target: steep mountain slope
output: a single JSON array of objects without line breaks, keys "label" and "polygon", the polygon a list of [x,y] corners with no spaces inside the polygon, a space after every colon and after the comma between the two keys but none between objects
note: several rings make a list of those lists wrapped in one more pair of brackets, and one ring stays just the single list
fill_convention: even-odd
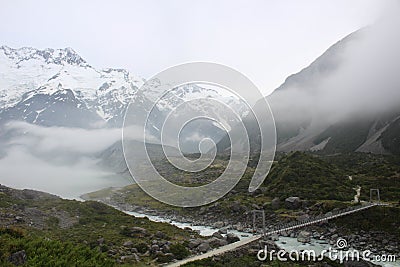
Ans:
[{"label": "steep mountain slope", "polygon": [[[357,31],[347,36],[332,46],[324,53],[307,67],[299,72],[288,77],[283,84],[272,93],[267,99],[274,115],[277,131],[277,151],[304,151],[302,150],[318,151],[329,154],[356,151],[388,154],[392,153],[399,154],[398,147],[399,134],[398,127],[400,112],[400,78],[398,74],[400,70],[400,54],[397,49],[400,45],[400,19],[390,19]],[[249,132],[250,140],[255,151],[259,150],[259,133],[255,119],[249,115],[244,121]],[[229,145],[225,137],[219,145],[219,150],[226,150]],[[253,108],[258,109],[259,104]]]}]

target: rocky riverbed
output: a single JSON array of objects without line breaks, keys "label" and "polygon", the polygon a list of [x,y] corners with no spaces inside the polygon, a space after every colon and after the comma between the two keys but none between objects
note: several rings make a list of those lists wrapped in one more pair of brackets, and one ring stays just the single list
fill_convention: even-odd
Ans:
[{"label": "rocky riverbed", "polygon": [[[241,238],[241,233],[245,236],[253,233],[252,210],[261,210],[264,208],[254,205],[251,210],[239,203],[232,203],[232,212],[240,211],[242,216],[220,217],[218,211],[218,203],[197,209],[193,213],[187,214],[181,214],[175,210],[157,210],[116,201],[112,198],[106,199],[97,199],[100,201],[113,206],[121,210],[159,217],[168,222],[178,222],[187,224],[187,227],[202,226],[209,227],[216,230],[215,231],[208,240],[190,240],[190,246],[193,253],[203,253],[215,247],[221,246],[235,241]],[[281,233],[280,236],[293,238],[300,242],[305,244],[310,243],[311,239],[323,241],[328,245],[335,247],[336,243],[339,238],[345,239],[349,248],[360,250],[369,250],[375,255],[395,255],[397,259],[400,259],[399,243],[399,237],[394,236],[382,231],[358,231],[350,233],[346,233],[332,222],[325,222],[299,229]],[[285,203],[276,204],[277,200],[273,200],[271,204],[276,205],[284,206],[289,209],[296,210],[297,220],[303,220],[309,218],[314,211],[315,214],[315,207],[311,208],[306,206],[304,202],[296,197],[286,199]],[[266,213],[266,220],[268,225],[267,230],[279,225],[290,221],[294,218],[282,218],[273,213]],[[258,216],[257,220],[258,226],[256,231],[261,234],[261,220]],[[277,241],[280,237],[277,235],[267,237],[272,241]],[[232,234],[229,239],[226,234],[229,231],[236,231],[240,233]]]}]

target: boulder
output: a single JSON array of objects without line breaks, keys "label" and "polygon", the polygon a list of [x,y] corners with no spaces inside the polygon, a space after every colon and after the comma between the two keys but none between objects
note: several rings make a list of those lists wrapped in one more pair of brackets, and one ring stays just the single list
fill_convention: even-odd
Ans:
[{"label": "boulder", "polygon": [[218,230],[216,233],[215,231],[212,235],[212,237],[218,238],[219,239],[223,239],[223,235],[222,237],[221,233],[218,232]]},{"label": "boulder", "polygon": [[242,212],[246,209],[242,206],[241,206],[240,202],[236,201],[232,203],[231,206],[231,210],[234,212]]},{"label": "boulder", "polygon": [[195,248],[200,245],[203,241],[204,240],[198,239],[191,239],[190,241],[189,239],[188,247],[191,249]]},{"label": "boulder", "polygon": [[139,227],[133,227],[130,229],[131,233],[147,234],[147,230],[143,228]]},{"label": "boulder", "polygon": [[299,235],[298,233],[297,241],[303,243],[309,243],[311,240],[311,232],[305,231],[300,231]]},{"label": "boulder", "polygon": [[208,242],[204,242],[200,244],[197,248],[197,249],[199,252],[204,253],[211,249],[210,244]]},{"label": "boulder", "polygon": [[123,243],[123,246],[126,247],[130,247],[134,244],[133,243],[132,241],[127,241]]},{"label": "boulder", "polygon": [[207,240],[207,241],[210,245],[212,247],[218,247],[223,246],[228,244],[228,242],[224,239],[219,239],[215,237],[213,237]]},{"label": "boulder", "polygon": [[21,265],[25,264],[27,257],[25,250],[22,250],[11,254],[9,258],[9,261],[13,264],[19,266],[17,265]]},{"label": "boulder", "polygon": [[229,244],[232,243],[239,241],[240,239],[238,236],[232,233],[228,233],[226,237],[227,241]]},{"label": "boulder", "polygon": [[155,235],[155,237],[162,239],[166,239],[167,237],[168,236],[164,233],[160,231],[157,231]]},{"label": "boulder", "polygon": [[271,202],[271,208],[275,210],[276,210],[280,208],[280,199],[277,197],[275,197]]},{"label": "boulder", "polygon": [[227,234],[227,228],[222,228],[217,231],[221,234]]},{"label": "boulder", "polygon": [[225,225],[224,224],[222,221],[219,221],[215,222],[213,226],[216,228],[221,228]]},{"label": "boulder", "polygon": [[299,197],[289,197],[285,199],[285,205],[287,209],[293,209],[291,210],[299,209],[301,206],[301,201]]}]

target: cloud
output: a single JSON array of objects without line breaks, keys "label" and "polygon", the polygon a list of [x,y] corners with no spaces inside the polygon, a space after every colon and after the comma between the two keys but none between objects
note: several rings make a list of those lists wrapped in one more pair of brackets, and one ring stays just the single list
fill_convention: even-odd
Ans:
[{"label": "cloud", "polygon": [[117,187],[126,185],[132,182],[129,178],[117,175],[99,165],[99,156],[102,151],[121,140],[121,129],[102,129],[88,130],[75,128],[55,127],[44,127],[23,122],[10,122],[0,130],[0,145],[1,149],[0,160],[0,183],[17,188],[29,188],[48,192],[69,198],[76,198],[85,193],[113,186]]},{"label": "cloud", "polygon": [[117,187],[127,185],[131,183],[129,179],[100,169],[95,160],[88,158],[81,157],[80,160],[72,164],[63,164],[65,165],[54,164],[31,154],[25,147],[19,146],[10,148],[7,152],[7,155],[0,160],[0,183],[14,188],[18,188],[22,189],[27,188],[49,192],[67,198],[76,198],[85,193],[109,187]]},{"label": "cloud", "polygon": [[300,121],[307,113],[312,119],[312,124],[331,124],[355,115],[359,117],[365,116],[369,117],[378,115],[398,108],[400,96],[400,54],[398,50],[400,46],[400,19],[396,16],[387,16],[384,20],[361,30],[341,41],[329,50],[308,69],[303,70],[302,75],[295,75],[287,79],[285,87],[274,92],[269,98],[274,114],[278,121],[285,123]]},{"label": "cloud", "polygon": [[55,127],[44,127],[23,122],[18,122],[14,121],[5,125],[5,131],[12,131],[18,134],[7,143],[10,145],[19,145],[30,146],[39,152],[47,153],[50,152],[74,152],[88,154],[99,152],[105,149],[121,139],[122,134],[121,129],[114,128],[108,129],[96,129],[90,130],[77,128]]}]

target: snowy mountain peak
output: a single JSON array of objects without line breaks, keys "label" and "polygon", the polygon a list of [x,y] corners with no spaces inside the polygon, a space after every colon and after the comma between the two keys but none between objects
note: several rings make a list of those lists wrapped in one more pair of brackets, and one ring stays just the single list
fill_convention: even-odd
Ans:
[{"label": "snowy mountain peak", "polygon": [[67,65],[74,65],[84,67],[90,67],[90,65],[78,54],[71,48],[57,49],[48,48],[41,50],[29,47],[24,47],[17,49],[11,48],[7,46],[1,46],[0,49],[4,54],[6,56],[17,64],[19,64],[22,62],[34,59],[38,60],[43,61],[48,64]]}]

